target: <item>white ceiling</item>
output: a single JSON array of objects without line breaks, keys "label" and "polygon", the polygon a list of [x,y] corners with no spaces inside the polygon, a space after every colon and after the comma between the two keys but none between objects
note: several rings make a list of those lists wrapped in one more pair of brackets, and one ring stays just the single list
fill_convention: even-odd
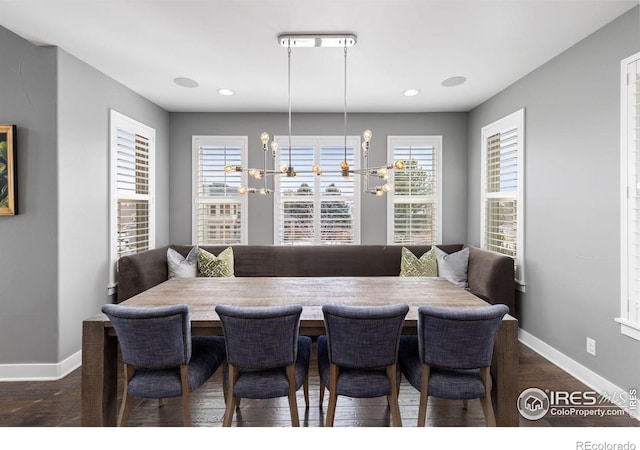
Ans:
[{"label": "white ceiling", "polygon": [[[348,51],[348,112],[401,112],[468,111],[638,4],[638,0],[442,0],[353,0],[333,1],[305,0],[0,0],[0,25],[37,44],[59,47],[169,111],[287,111],[287,50],[278,45],[277,36],[284,32],[349,32],[357,35],[358,43]],[[303,48],[292,52],[292,111],[335,112],[343,109],[343,49]],[[188,77],[200,83],[198,88],[183,88],[172,82],[175,77]],[[465,76],[468,82],[456,87],[443,87],[440,82],[452,76]],[[227,98],[216,93],[219,87],[232,88],[237,94]],[[402,92],[410,87],[422,90],[417,97],[403,97]]]}]

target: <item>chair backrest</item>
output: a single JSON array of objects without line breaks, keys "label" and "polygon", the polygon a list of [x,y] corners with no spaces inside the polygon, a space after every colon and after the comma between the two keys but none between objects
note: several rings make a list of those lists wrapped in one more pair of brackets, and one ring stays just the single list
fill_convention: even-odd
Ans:
[{"label": "chair backrest", "polygon": [[188,306],[183,304],[159,307],[131,307],[111,304],[107,304],[102,307],[102,312],[108,316],[115,330],[121,349],[123,362],[136,367],[153,369],[177,367],[190,361],[192,352],[191,339],[190,319]]},{"label": "chair backrest", "polygon": [[374,368],[385,367],[396,363],[400,336],[405,317],[409,309],[407,305],[402,304],[381,306],[354,306],[338,304],[327,304],[322,308],[327,336],[329,361],[339,366],[350,368]]},{"label": "chair backrest", "polygon": [[425,306],[419,307],[418,332],[420,355],[424,363],[437,367],[456,369],[470,369],[488,367],[491,363],[495,338],[504,315],[508,313],[510,309],[505,305],[499,304],[485,307],[473,308],[460,308]]},{"label": "chair backrest", "polygon": [[262,307],[242,307],[226,305],[217,305],[215,310],[221,320],[225,341],[228,363],[241,368],[256,370],[282,367],[296,362],[299,324],[303,306],[297,305]]}]

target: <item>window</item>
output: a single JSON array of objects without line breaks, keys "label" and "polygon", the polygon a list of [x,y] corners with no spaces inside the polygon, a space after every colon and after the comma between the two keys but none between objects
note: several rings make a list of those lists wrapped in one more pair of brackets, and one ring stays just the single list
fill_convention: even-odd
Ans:
[{"label": "window", "polygon": [[621,333],[640,340],[640,156],[640,53],[622,61],[621,104],[621,260],[621,316],[617,321],[621,323]]},{"label": "window", "polygon": [[389,244],[417,245],[441,243],[442,235],[442,136],[388,136],[388,161],[405,160],[404,169],[391,171],[394,189],[389,194],[387,202],[388,211],[387,240]]},{"label": "window", "polygon": [[145,125],[112,110],[110,123],[111,173],[111,257],[112,265],[111,286],[115,285],[115,271],[117,262],[120,257],[145,251],[155,247],[155,209],[154,205],[155,183],[155,130]]},{"label": "window", "polygon": [[199,245],[227,245],[247,243],[247,196],[238,193],[238,187],[246,184],[246,172],[225,172],[225,166],[245,166],[247,147],[247,136],[192,136],[193,154],[193,183],[192,238],[193,243]]},{"label": "window", "polygon": [[[275,137],[281,146],[276,166],[292,166],[299,172],[297,177],[276,176],[274,181],[275,193],[275,229],[274,244],[358,244],[360,240],[359,200],[360,192],[356,174],[344,179],[340,171],[340,164],[344,159],[345,145],[344,136],[334,137],[319,137],[293,136],[291,144],[291,161],[289,161],[288,137]],[[347,138],[347,161],[351,169],[358,168],[354,152],[360,148],[360,138],[352,136]],[[323,175],[318,177],[310,171],[313,164],[319,164]]]},{"label": "window", "polygon": [[513,257],[515,261],[515,278],[520,290],[524,290],[524,222],[523,218],[524,204],[524,108],[481,129],[481,134],[481,171],[481,247]]}]

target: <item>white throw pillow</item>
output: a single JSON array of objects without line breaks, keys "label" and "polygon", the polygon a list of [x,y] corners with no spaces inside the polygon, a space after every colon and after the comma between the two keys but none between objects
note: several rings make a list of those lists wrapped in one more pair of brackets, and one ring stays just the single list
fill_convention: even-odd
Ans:
[{"label": "white throw pillow", "polygon": [[197,258],[198,248],[196,246],[191,249],[186,258],[178,252],[170,247],[167,251],[168,277],[169,279],[176,278],[193,278],[197,276]]},{"label": "white throw pillow", "polygon": [[457,252],[450,254],[447,253],[435,246],[438,270],[438,275],[444,278],[457,286],[464,288],[468,287],[468,268],[469,248],[467,247]]}]

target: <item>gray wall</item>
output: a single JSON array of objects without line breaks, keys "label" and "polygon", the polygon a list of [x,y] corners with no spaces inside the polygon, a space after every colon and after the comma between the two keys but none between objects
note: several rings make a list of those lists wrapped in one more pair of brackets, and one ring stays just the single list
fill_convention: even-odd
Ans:
[{"label": "gray wall", "polygon": [[[636,7],[478,107],[469,114],[469,206],[468,243],[478,244],[480,240],[480,128],[520,108],[525,108],[526,155],[525,259],[526,293],[519,298],[521,328],[622,388],[636,387],[640,378],[640,362],[638,358],[638,342],[622,335],[614,318],[620,316],[620,61],[640,50],[640,32],[639,11]],[[586,354],[585,343],[587,335],[597,341],[597,357]]]},{"label": "gray wall", "polygon": [[[467,205],[467,113],[426,113],[421,114],[349,114],[347,134],[359,135],[367,128],[373,131],[370,154],[370,164],[374,165],[386,163],[387,135],[443,135],[443,243],[461,243],[466,241]],[[288,135],[288,114],[232,113],[172,113],[170,132],[171,145],[170,160],[170,240],[174,243],[191,243],[191,205],[192,135],[237,135],[248,136],[249,166],[262,167],[262,152],[259,138],[262,131],[266,131],[271,135]],[[361,244],[382,244],[386,242],[386,198],[362,195]],[[249,196],[249,244],[273,244],[273,197]],[[294,114],[292,116],[292,135],[343,135],[343,114]]]},{"label": "gray wall", "polygon": [[77,351],[81,340],[81,321],[99,312],[101,305],[111,301],[107,296],[107,285],[109,280],[110,184],[109,112],[111,108],[156,129],[156,244],[160,246],[168,244],[168,200],[169,196],[168,169],[168,147],[169,114],[162,109],[81,61],[62,50],[58,50],[58,246],[59,335],[60,360]]},{"label": "gray wall", "polygon": [[57,212],[56,91],[56,53],[54,48],[38,48],[0,26],[0,123],[17,125],[19,216],[0,216],[0,363],[41,362],[57,361],[58,312],[57,307]]},{"label": "gray wall", "polygon": [[18,125],[18,185],[20,215],[0,218],[0,364],[58,363],[77,352],[81,346],[82,320],[99,312],[100,306],[111,300],[107,295],[109,246],[109,108],[113,108],[151,126],[156,128],[157,162],[157,241],[159,246],[168,243],[168,145],[169,113],[56,47],[36,47],[0,26],[0,122]]}]

